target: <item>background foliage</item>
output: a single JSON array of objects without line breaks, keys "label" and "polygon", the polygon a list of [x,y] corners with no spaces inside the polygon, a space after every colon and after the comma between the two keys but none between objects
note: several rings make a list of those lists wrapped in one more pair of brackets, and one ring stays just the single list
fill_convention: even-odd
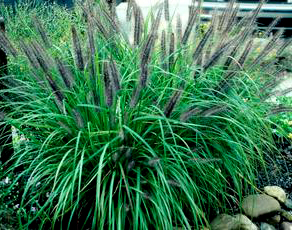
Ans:
[{"label": "background foliage", "polygon": [[25,4],[17,10],[17,18],[7,11],[3,12],[9,19],[7,36],[0,34],[3,47],[10,55],[10,75],[0,79],[7,83],[7,89],[1,90],[1,95],[7,99],[0,104],[2,109],[8,107],[14,109],[5,117],[5,123],[14,125],[25,138],[24,142],[18,146],[12,160],[14,164],[10,171],[19,170],[18,177],[13,180],[12,186],[25,181],[21,189],[21,198],[17,207],[20,226],[24,228],[72,227],[83,228],[145,229],[152,228],[170,229],[183,226],[189,228],[208,224],[208,220],[217,212],[232,210],[234,202],[238,204],[245,193],[253,188],[257,167],[264,167],[263,155],[276,151],[272,136],[270,113],[279,111],[261,98],[270,91],[262,91],[263,82],[259,80],[265,73],[272,78],[263,78],[268,85],[274,75],[268,67],[275,61],[264,58],[273,51],[278,57],[291,41],[280,42],[281,31],[269,40],[260,52],[255,52],[258,46],[253,46],[256,16],[261,5],[251,14],[239,22],[235,19],[238,9],[232,1],[222,17],[215,13],[209,27],[203,30],[199,19],[200,7],[191,6],[188,25],[183,31],[178,20],[176,28],[161,29],[160,24],[162,17],[167,21],[176,20],[169,18],[167,3],[144,18],[139,7],[133,1],[129,6],[128,15],[132,17],[134,28],[133,43],[120,29],[114,10],[104,2],[96,3],[88,1],[70,12],[58,7],[39,7],[29,11]]}]

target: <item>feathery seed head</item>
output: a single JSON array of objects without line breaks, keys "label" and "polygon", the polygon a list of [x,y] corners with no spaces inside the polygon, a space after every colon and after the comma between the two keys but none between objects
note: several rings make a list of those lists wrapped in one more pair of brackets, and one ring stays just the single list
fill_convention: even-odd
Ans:
[{"label": "feathery seed head", "polygon": [[165,20],[168,21],[170,20],[169,3],[169,0],[164,0],[164,12]]},{"label": "feathery seed head", "polygon": [[170,116],[174,109],[177,104],[179,103],[181,95],[182,95],[182,89],[175,91],[172,96],[169,100],[165,107],[164,111],[164,115],[167,117],[171,117]]},{"label": "feathery seed head", "polygon": [[72,38],[74,51],[75,55],[75,59],[77,67],[82,71],[84,70],[84,62],[82,52],[81,46],[79,38],[77,34],[76,28],[73,25],[71,29],[72,33]]},{"label": "feathery seed head", "polygon": [[181,18],[180,14],[177,14],[177,17],[176,30],[177,41],[181,41],[182,37],[182,25]]},{"label": "feathery seed head", "polygon": [[35,27],[37,31],[40,35],[46,47],[50,47],[51,45],[51,44],[48,37],[40,20],[36,17],[36,16],[32,18],[34,26]]},{"label": "feathery seed head", "polygon": [[116,92],[120,90],[121,89],[121,85],[120,80],[121,82],[121,76],[116,64],[116,63],[112,58],[109,63],[110,77],[114,88]]},{"label": "feathery seed head", "polygon": [[106,104],[110,107],[113,103],[113,88],[110,76],[110,66],[108,61],[105,61],[104,64],[104,72],[103,77],[105,88]]}]

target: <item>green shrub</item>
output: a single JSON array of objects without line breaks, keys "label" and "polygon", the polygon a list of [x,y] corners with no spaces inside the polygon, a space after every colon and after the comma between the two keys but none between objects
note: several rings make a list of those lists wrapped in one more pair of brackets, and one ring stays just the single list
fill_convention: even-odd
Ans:
[{"label": "green shrub", "polygon": [[[179,25],[174,33],[171,28],[160,33],[158,29],[162,14],[161,9],[143,20],[139,7],[132,2],[128,10],[133,12],[135,24],[134,44],[127,43],[127,35],[121,32],[114,14],[103,2],[97,5],[89,1],[82,6],[87,22],[85,33],[72,24],[72,46],[67,44],[60,50],[48,34],[42,28],[47,22],[40,19],[33,19],[41,36],[16,44],[17,49],[2,33],[0,39],[7,52],[15,56],[15,64],[10,68],[14,75],[3,78],[9,88],[0,92],[7,100],[1,102],[1,109],[8,107],[13,108],[4,121],[14,126],[27,138],[26,144],[20,146],[13,157],[14,167],[23,167],[22,175],[28,175],[29,179],[24,189],[21,210],[29,210],[38,200],[35,215],[27,215],[26,219],[20,218],[25,229],[36,220],[40,220],[38,228],[62,228],[123,229],[170,229],[181,226],[198,229],[199,225],[208,224],[209,217],[216,212],[227,211],[232,207],[232,203],[239,203],[243,194],[252,188],[257,168],[264,165],[263,154],[275,150],[268,116],[270,105],[260,102],[258,85],[253,79],[264,57],[274,48],[273,43],[280,38],[281,32],[273,37],[264,50],[251,60],[249,56],[252,49],[254,22],[260,8],[239,22],[234,19],[238,8],[231,10],[232,2],[222,18],[215,14],[208,29],[194,39],[193,35],[197,33],[198,22],[197,9],[191,5],[189,24],[182,35]],[[28,62],[31,66],[25,68],[21,74],[16,74],[17,68]],[[277,48],[279,53],[286,47],[285,43]]]},{"label": "green shrub", "polygon": [[274,132],[278,137],[292,140],[292,116],[291,109],[292,101],[291,97],[282,96],[278,98],[277,97],[277,102],[285,108],[287,109],[283,111],[280,112],[282,113],[278,113],[271,117],[271,119],[275,124]]},{"label": "green shrub", "polygon": [[56,4],[46,5],[33,6],[33,1],[24,1],[16,7],[14,11],[8,7],[0,7],[0,15],[6,19],[6,27],[9,37],[12,42],[17,42],[21,39],[27,41],[31,41],[40,37],[39,31],[36,28],[36,22],[33,20],[36,18],[42,22],[47,34],[49,34],[49,39],[53,45],[61,50],[68,47],[68,42],[70,42],[70,28],[73,23],[79,30],[84,32],[84,21],[82,18],[82,9],[77,7],[73,10],[67,9]]}]

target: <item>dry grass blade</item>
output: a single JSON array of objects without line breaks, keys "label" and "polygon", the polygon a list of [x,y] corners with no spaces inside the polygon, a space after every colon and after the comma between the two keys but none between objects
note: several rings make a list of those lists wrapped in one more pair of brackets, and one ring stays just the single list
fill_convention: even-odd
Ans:
[{"label": "dry grass blade", "polygon": [[76,66],[77,66],[79,70],[83,71],[84,69],[84,60],[83,58],[81,46],[79,38],[77,34],[76,28],[73,25],[71,29],[72,33],[72,36],[73,46],[75,54],[75,58]]}]

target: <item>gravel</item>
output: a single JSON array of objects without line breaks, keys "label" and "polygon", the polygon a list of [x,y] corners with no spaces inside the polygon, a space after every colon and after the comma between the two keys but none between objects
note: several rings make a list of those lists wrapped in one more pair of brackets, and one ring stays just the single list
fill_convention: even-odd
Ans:
[{"label": "gravel", "polygon": [[265,173],[264,169],[260,170],[258,176],[257,180],[257,184],[258,188],[262,188],[269,185],[275,185],[280,187],[284,189],[287,194],[288,198],[292,199],[292,143],[286,139],[284,142],[278,142],[278,148],[281,154],[276,156],[272,158],[266,155],[267,168]]}]

